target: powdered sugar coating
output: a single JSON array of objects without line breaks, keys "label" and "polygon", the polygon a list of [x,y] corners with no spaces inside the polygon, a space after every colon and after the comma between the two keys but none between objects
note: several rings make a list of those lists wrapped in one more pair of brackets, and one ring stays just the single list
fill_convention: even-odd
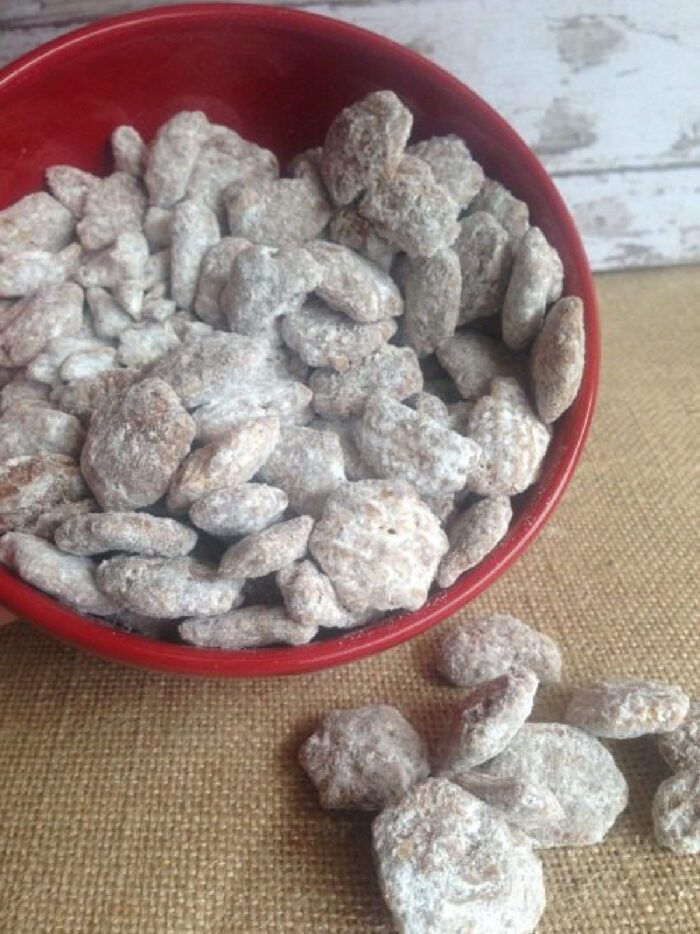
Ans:
[{"label": "powdered sugar coating", "polygon": [[95,583],[94,574],[95,565],[90,558],[77,557],[63,553],[42,538],[18,532],[8,532],[0,538],[0,561],[16,571],[25,581],[83,613],[102,615],[107,615],[117,610],[117,604],[99,590]]},{"label": "powdered sugar coating", "polygon": [[507,232],[514,246],[520,241],[529,228],[529,210],[526,203],[518,199],[500,183],[490,179],[486,179],[477,194],[469,205],[469,213],[484,212],[491,214]]},{"label": "powdered sugar coating", "polygon": [[72,244],[57,253],[40,250],[27,250],[12,254],[0,260],[0,298],[21,297],[32,293],[45,286],[55,285],[64,281],[76,268],[81,251],[79,244]]},{"label": "powdered sugar coating", "polygon": [[119,172],[124,172],[136,176],[141,176],[144,172],[148,153],[148,149],[140,133],[133,126],[121,125],[114,129],[111,135],[111,142],[115,168]]},{"label": "powdered sugar coating", "polygon": [[457,221],[458,207],[446,189],[438,185],[429,166],[422,160],[412,156],[404,156],[393,176],[381,175],[371,185],[359,205],[359,213],[374,224],[378,233],[413,257],[430,256],[453,244],[461,230]]},{"label": "powdered sugar coating", "polygon": [[465,487],[479,457],[479,448],[472,441],[430,418],[419,414],[384,393],[376,392],[368,399],[365,410],[355,429],[355,439],[361,455],[379,477],[398,477],[411,483],[419,492],[429,496],[458,491]]},{"label": "powdered sugar coating", "polygon": [[77,218],[82,217],[88,191],[99,183],[99,177],[73,166],[65,165],[56,165],[46,169],[46,183],[52,195]]},{"label": "powdered sugar coating", "polygon": [[19,370],[3,387],[0,391],[0,412],[4,413],[7,409],[16,404],[48,404],[49,396],[49,387],[42,383],[31,379],[24,370]]},{"label": "powdered sugar coating", "polygon": [[61,380],[60,371],[65,361],[74,353],[88,351],[100,350],[105,346],[102,342],[94,338],[79,333],[73,336],[60,336],[49,341],[44,348],[26,367],[26,375],[34,380],[54,386]]},{"label": "powdered sugar coating", "polygon": [[530,715],[538,685],[538,678],[528,669],[516,669],[473,687],[466,696],[461,699],[451,712],[442,744],[442,764],[444,768],[472,769],[502,752]]},{"label": "powdered sugar coating", "polygon": [[340,603],[331,581],[312,561],[304,560],[285,567],[277,572],[276,581],[282,594],[286,610],[293,619],[302,624],[319,628],[352,628],[367,622],[372,613],[352,613]]},{"label": "powdered sugar coating", "polygon": [[86,290],[86,296],[91,318],[96,335],[102,339],[109,340],[118,336],[133,324],[133,320],[123,309],[113,296],[104,287],[91,287]]},{"label": "powdered sugar coating", "polygon": [[400,273],[405,301],[405,312],[402,322],[402,339],[414,349],[419,357],[431,354],[441,342],[454,334],[457,323],[461,290],[461,276],[459,259],[453,249],[445,249],[432,256],[413,259],[406,257]]},{"label": "powdered sugar coating", "polygon": [[36,536],[53,542],[55,530],[65,522],[72,518],[90,513],[98,512],[100,507],[92,497],[71,502],[62,503],[47,510],[32,523],[28,525],[26,530]]},{"label": "powdered sugar coating", "polygon": [[566,817],[561,824],[541,829],[531,834],[537,845],[543,847],[593,845],[602,840],[628,802],[628,785],[609,751],[595,738],[586,732],[567,725],[547,723],[526,723],[503,752],[481,768],[488,774],[502,777],[519,778],[548,788],[560,802]]},{"label": "powdered sugar coating", "polygon": [[14,307],[14,317],[0,332],[0,366],[18,367],[28,364],[52,339],[77,334],[82,328],[83,291],[78,285],[69,282],[45,287],[34,294],[19,300]]},{"label": "powdered sugar coating", "polygon": [[438,563],[449,545],[437,519],[407,482],[395,480],[366,480],[341,486],[327,499],[322,516],[311,536],[309,545],[312,555],[331,580],[341,602],[351,610],[386,610],[399,608],[416,609],[424,603]]},{"label": "powdered sugar coating", "polygon": [[567,297],[559,300],[549,311],[533,345],[530,357],[531,378],[537,411],[543,422],[550,423],[560,417],[573,402],[578,392],[583,375],[585,348],[585,339],[583,319],[583,304],[578,297]]},{"label": "powdered sugar coating", "polygon": [[412,114],[392,91],[376,91],[341,111],[331,124],[325,137],[322,154],[321,169],[326,186],[336,204],[342,205],[349,204],[381,174],[393,175],[398,166],[412,126]]},{"label": "powdered sugar coating", "polygon": [[149,257],[148,244],[141,231],[130,230],[118,234],[113,243],[100,250],[84,253],[75,277],[78,282],[86,288],[98,286],[114,289],[126,282],[136,282],[142,287]]},{"label": "powdered sugar coating", "polygon": [[149,148],[145,176],[145,182],[149,195],[150,204],[164,208],[171,208],[184,197],[188,181],[202,146],[211,133],[211,127],[204,113],[200,111],[184,112],[176,114],[161,126]]},{"label": "powdered sugar coating", "polygon": [[194,310],[198,317],[217,328],[224,329],[226,320],[220,306],[221,294],[230,276],[233,262],[236,256],[250,244],[246,239],[234,237],[225,237],[207,250],[202,260],[194,305]]},{"label": "powdered sugar coating", "polygon": [[96,581],[101,590],[128,609],[143,615],[164,619],[174,619],[192,614],[211,615],[226,612],[239,602],[242,581],[221,578],[210,568],[191,557],[164,558],[160,557],[135,557],[119,556],[102,562],[96,570]]},{"label": "powdered sugar coating", "polygon": [[9,458],[0,464],[0,532],[10,529],[23,529],[29,527],[45,512],[59,505],[84,498],[88,491],[79,469],[73,460],[63,455],[53,454]]},{"label": "powdered sugar coating", "polygon": [[107,401],[93,412],[81,457],[83,474],[95,497],[106,511],[130,510],[153,504],[165,493],[175,471],[188,452],[194,436],[194,424],[171,388],[161,379],[145,379],[115,398]]},{"label": "powdered sugar coating", "polygon": [[670,732],[680,726],[688,711],[690,699],[681,688],[675,685],[636,679],[612,679],[593,683],[575,691],[565,714],[565,721],[603,738],[628,739],[654,733]]},{"label": "powdered sugar coating", "polygon": [[449,411],[447,405],[438,396],[426,391],[422,391],[410,397],[404,402],[421,415],[428,417],[444,425],[448,425],[449,419]]},{"label": "powdered sugar coating", "polygon": [[211,616],[207,618],[197,617],[184,620],[179,626],[179,633],[183,640],[202,647],[232,650],[263,647],[278,643],[293,645],[301,645],[310,642],[318,632],[315,626],[303,625],[291,619],[282,607],[252,605],[236,609],[224,614]]},{"label": "powdered sugar coating", "polygon": [[314,291],[333,309],[343,313],[359,323],[375,322],[402,314],[403,306],[401,295],[393,279],[378,266],[344,246],[323,241],[313,241],[305,245],[321,269],[321,279]]},{"label": "powdered sugar coating", "polygon": [[466,216],[460,222],[460,232],[454,246],[460,262],[462,282],[458,323],[462,325],[481,317],[500,313],[506,293],[513,262],[513,249],[508,233],[490,213],[477,212]]},{"label": "powdered sugar coating", "polygon": [[407,153],[422,159],[430,166],[436,181],[447,190],[461,210],[466,208],[480,189],[484,180],[484,174],[480,165],[474,161],[463,140],[453,134],[433,137],[408,147]]},{"label": "powdered sugar coating", "polygon": [[522,370],[522,363],[499,342],[476,331],[463,330],[439,344],[436,353],[441,364],[452,377],[461,395],[467,400],[487,394],[493,378],[501,376],[514,376]]},{"label": "powdered sugar coating", "polygon": [[477,401],[469,417],[467,433],[481,448],[480,461],[470,480],[470,487],[473,492],[483,495],[514,495],[524,491],[536,480],[550,441],[550,432],[529,407],[513,400],[492,394],[481,398]]},{"label": "powdered sugar coating", "polygon": [[210,534],[225,537],[246,535],[261,531],[281,519],[288,505],[288,498],[283,490],[262,483],[244,483],[232,488],[215,490],[198,499],[190,509],[190,519],[198,527]]},{"label": "powdered sugar coating", "polygon": [[398,930],[407,934],[436,934],[440,932],[479,934],[532,934],[546,905],[542,868],[525,837],[511,831],[499,814],[445,778],[428,779],[413,789],[398,804],[383,811],[373,822],[372,833],[380,886]]},{"label": "powdered sugar coating", "polygon": [[340,443],[343,455],[345,474],[348,479],[352,481],[374,478],[375,474],[372,469],[362,457],[356,444],[354,436],[355,427],[357,420],[353,418],[345,419],[336,419],[316,418],[310,425],[315,431],[329,432],[336,435]]},{"label": "powdered sugar coating", "polygon": [[47,407],[34,404],[29,405],[18,403],[4,412],[0,418],[0,461],[24,455],[61,454],[74,458],[79,457],[85,435],[78,419],[71,415]]},{"label": "powdered sugar coating", "polygon": [[175,557],[186,555],[193,549],[197,541],[197,533],[171,518],[163,518],[135,512],[115,512],[90,514],[70,518],[55,529],[55,544],[63,551],[78,555],[95,555],[111,551],[121,551],[133,554],[152,556]]},{"label": "powdered sugar coating", "polygon": [[513,350],[521,350],[528,346],[535,337],[544,318],[547,300],[553,282],[561,273],[561,265],[557,255],[538,227],[531,227],[518,245],[508,286],[503,303],[502,324],[504,343]]},{"label": "powdered sugar coating", "polygon": [[363,359],[383,345],[395,334],[397,327],[394,321],[387,319],[368,324],[359,324],[340,313],[333,311],[321,301],[310,299],[299,309],[283,317],[281,328],[281,335],[286,344],[308,364],[315,367],[327,367],[341,372]]},{"label": "powdered sugar coating", "polygon": [[226,396],[219,401],[203,405],[193,412],[196,428],[196,439],[203,442],[214,440],[230,429],[247,422],[276,415],[286,424],[305,423],[311,419],[310,403],[312,398],[311,390],[304,384],[288,378],[275,377],[263,371],[250,379],[244,379],[235,387],[228,390]]},{"label": "powdered sugar coating", "polygon": [[415,785],[429,776],[429,768],[426,745],[418,733],[396,708],[386,705],[370,705],[354,709],[333,709],[326,712],[317,728],[306,740],[299,751],[300,764],[316,787],[322,807],[330,809],[352,808],[367,811],[376,811],[395,804]]},{"label": "powdered sugar coating", "polygon": [[700,698],[691,698],[687,714],[682,723],[671,731],[663,733],[658,740],[658,748],[661,755],[671,768],[678,771],[688,768],[700,768]]},{"label": "powdered sugar coating", "polygon": [[97,376],[76,380],[69,384],[57,388],[51,395],[52,400],[61,410],[77,416],[84,424],[88,422],[94,410],[101,407],[105,403],[119,396],[137,380],[139,374],[131,370],[115,368],[105,371]]},{"label": "powdered sugar coating", "polygon": [[280,439],[280,421],[275,415],[244,423],[226,432],[206,445],[192,452],[182,463],[170,482],[167,501],[168,509],[175,514],[185,513],[199,499],[215,490],[236,487],[250,479],[264,465]]},{"label": "powdered sugar coating", "polygon": [[181,344],[180,340],[170,322],[166,321],[161,323],[145,323],[125,329],[119,334],[119,344],[117,355],[119,363],[127,367],[142,370],[162,359]]},{"label": "powdered sugar coating", "polygon": [[173,212],[172,226],[171,265],[171,294],[177,305],[182,308],[190,308],[194,301],[201,264],[204,256],[208,249],[219,241],[220,233],[218,221],[214,212],[203,203],[193,200],[185,200],[176,205]]},{"label": "powdered sugar coating", "polygon": [[652,810],[655,837],[658,843],[676,853],[686,855],[700,855],[700,768],[694,767],[682,771],[661,783],[654,798]]},{"label": "powdered sugar coating", "polygon": [[351,249],[365,257],[387,273],[391,272],[392,264],[398,248],[379,236],[371,223],[360,215],[354,206],[339,209],[332,217],[328,227],[327,234],[330,240]]},{"label": "powdered sugar coating", "polygon": [[533,629],[514,617],[504,614],[496,614],[472,619],[454,626],[443,634],[438,644],[436,664],[441,675],[451,684],[466,687],[495,678],[516,668],[532,670],[543,685],[557,684],[561,678],[561,658],[558,648],[551,638]]},{"label": "powdered sugar coating", "polygon": [[0,212],[0,258],[25,250],[37,249],[55,252],[64,248],[70,243],[75,229],[75,216],[55,198],[43,191],[27,195]]},{"label": "powdered sugar coating", "polygon": [[318,414],[325,417],[347,418],[359,415],[363,412],[368,398],[372,393],[380,391],[396,399],[404,399],[423,389],[423,378],[419,362],[412,348],[401,348],[390,345],[385,345],[342,373],[321,369],[314,371],[309,380],[309,386],[313,393],[313,407]]},{"label": "powdered sugar coating", "polygon": [[223,577],[244,578],[255,578],[262,577],[279,570],[306,556],[309,537],[314,524],[313,518],[306,516],[299,516],[273,525],[261,531],[249,535],[227,549],[221,560],[220,573]]},{"label": "powdered sugar coating", "polygon": [[439,586],[448,588],[465,572],[480,563],[506,535],[512,516],[512,508],[508,497],[502,496],[484,498],[466,508],[449,526],[448,535],[450,542],[449,550],[440,563],[436,579]]},{"label": "powdered sugar coating", "polygon": [[61,366],[60,375],[62,380],[69,382],[80,379],[92,378],[113,368],[115,364],[116,352],[114,348],[109,346],[104,346],[97,348],[78,350],[68,355]]},{"label": "powdered sugar coating", "polygon": [[152,205],[147,208],[143,223],[143,230],[151,250],[156,251],[161,250],[170,246],[173,210]]},{"label": "powdered sugar coating", "polygon": [[139,181],[132,175],[122,172],[115,172],[87,190],[82,218],[76,224],[76,231],[83,247],[88,250],[98,250],[108,246],[122,233],[129,231],[140,231],[146,208],[146,195]]},{"label": "powdered sugar coating", "polygon": [[308,178],[265,180],[228,191],[226,197],[226,206],[230,233],[235,236],[244,237],[253,243],[277,246],[293,246],[318,237],[330,219],[331,207],[322,191]]}]

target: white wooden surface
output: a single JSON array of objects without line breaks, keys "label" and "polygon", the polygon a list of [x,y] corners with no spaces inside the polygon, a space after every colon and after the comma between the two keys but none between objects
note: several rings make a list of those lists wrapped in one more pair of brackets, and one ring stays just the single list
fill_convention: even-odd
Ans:
[{"label": "white wooden surface", "polygon": [[[288,4],[332,16],[372,29],[414,48],[458,76],[491,103],[533,147],[556,180],[578,222],[595,269],[610,269],[700,261],[700,0],[675,0],[666,6],[651,0],[349,0],[322,3],[305,0],[287,0]],[[161,4],[119,0],[0,0],[0,65],[43,42],[96,16]]]}]

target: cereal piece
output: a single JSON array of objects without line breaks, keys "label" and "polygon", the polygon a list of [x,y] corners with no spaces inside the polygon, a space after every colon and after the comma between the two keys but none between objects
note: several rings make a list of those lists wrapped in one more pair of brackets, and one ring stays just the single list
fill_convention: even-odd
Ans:
[{"label": "cereal piece", "polygon": [[346,207],[337,211],[331,219],[327,232],[330,240],[351,249],[365,257],[386,272],[390,274],[393,260],[399,248],[390,244],[376,233],[371,223],[360,215],[355,207]]},{"label": "cereal piece", "polygon": [[437,519],[407,482],[394,480],[369,480],[345,484],[333,492],[326,502],[323,513],[313,532],[309,543],[312,555],[331,580],[341,602],[353,611],[404,609],[416,609],[424,604],[440,558],[448,548],[447,538]]},{"label": "cereal piece", "polygon": [[46,170],[46,183],[52,195],[77,218],[82,218],[88,191],[98,185],[100,180],[97,176],[73,166],[65,165],[55,165]]},{"label": "cereal piece", "polygon": [[119,334],[119,347],[117,353],[118,360],[123,366],[135,368],[140,370],[162,359],[174,349],[179,347],[181,343],[170,322],[166,321],[162,323],[144,324],[128,328]]},{"label": "cereal piece", "polygon": [[85,435],[79,421],[73,416],[57,410],[34,404],[27,405],[22,403],[11,406],[0,418],[0,461],[25,455],[62,454],[75,458],[79,456]]},{"label": "cereal piece", "polygon": [[94,555],[112,551],[118,551],[151,556],[176,557],[188,554],[194,547],[197,541],[197,533],[175,520],[134,512],[116,512],[87,515],[70,518],[55,530],[55,543],[61,550],[78,555]]},{"label": "cereal piece", "polygon": [[321,806],[328,809],[356,809],[366,811],[377,811],[399,802],[410,789],[428,777],[430,771],[426,744],[418,733],[396,708],[382,704],[350,709],[331,709],[325,713],[315,731],[306,739],[299,752],[299,762],[316,788]]},{"label": "cereal piece", "polygon": [[447,424],[449,417],[449,412],[446,404],[437,396],[425,391],[421,391],[405,400],[406,404],[419,414],[425,416],[445,425]]},{"label": "cereal piece", "polygon": [[81,249],[79,245],[73,244],[58,253],[39,250],[28,250],[12,254],[0,260],[0,297],[20,297],[32,293],[45,286],[58,284],[64,281],[76,268]]},{"label": "cereal piece", "polygon": [[466,208],[480,189],[484,181],[484,173],[479,164],[474,161],[463,140],[452,133],[445,136],[435,137],[422,141],[407,148],[407,153],[417,157],[428,163],[437,182],[447,190],[461,210]]},{"label": "cereal piece", "polygon": [[518,245],[508,286],[503,303],[502,326],[504,343],[513,350],[521,350],[528,346],[537,334],[545,314],[546,304],[553,280],[558,274],[556,253],[538,227],[531,227]]},{"label": "cereal piece", "polygon": [[310,426],[315,430],[335,434],[339,440],[343,455],[345,473],[348,479],[352,481],[375,478],[374,472],[361,456],[354,439],[354,434],[356,419],[328,419],[316,418]]},{"label": "cereal piece", "polygon": [[296,518],[274,524],[263,530],[249,535],[227,549],[221,560],[219,572],[223,578],[259,578],[276,571],[306,556],[309,537],[314,524],[313,518],[306,516],[301,516]]},{"label": "cereal piece", "polygon": [[163,298],[166,293],[167,285],[170,281],[171,271],[171,251],[167,249],[162,249],[148,257],[143,274],[142,285],[149,298]]},{"label": "cereal piece", "polygon": [[463,687],[469,687],[497,677],[515,668],[532,670],[543,685],[557,684],[561,678],[561,656],[555,643],[547,636],[533,629],[514,617],[504,614],[496,614],[467,620],[444,633],[438,645],[437,669],[450,684]]},{"label": "cereal piece", "polygon": [[482,448],[480,462],[470,481],[470,490],[481,495],[514,495],[523,491],[536,481],[550,441],[550,431],[536,416],[527,404],[516,403],[511,399],[493,395],[480,398],[475,404],[468,421],[468,436]]},{"label": "cereal piece", "polygon": [[187,196],[203,203],[216,212],[222,223],[225,219],[225,201],[227,189],[230,193],[245,186],[277,179],[280,173],[277,160],[273,153],[245,140],[230,127],[214,126],[208,138],[201,149],[187,184]]},{"label": "cereal piece", "polygon": [[204,443],[214,440],[230,429],[237,427],[242,423],[277,415],[285,423],[305,423],[311,419],[310,404],[313,393],[303,384],[289,379],[262,376],[241,381],[236,387],[228,390],[227,396],[220,401],[203,405],[193,412],[196,428],[196,439]]},{"label": "cereal piece", "polygon": [[204,113],[197,111],[190,112],[184,111],[175,115],[160,127],[148,151],[145,175],[145,182],[149,195],[150,204],[163,208],[171,208],[184,197],[189,179],[196,162],[202,146],[211,135],[211,126]]},{"label": "cereal piece", "polygon": [[55,385],[60,379],[60,369],[67,358],[73,353],[101,349],[104,345],[96,339],[78,335],[76,336],[59,337],[50,341],[41,352],[27,366],[26,373],[30,378],[46,384]]},{"label": "cereal piece", "polygon": [[575,691],[565,714],[565,721],[601,737],[619,739],[629,739],[653,733],[669,732],[679,727],[688,712],[689,699],[679,686],[659,682],[634,679],[613,679],[605,681],[599,681]]},{"label": "cereal piece", "polygon": [[310,148],[300,153],[292,159],[289,165],[289,174],[294,178],[307,178],[323,188],[324,184],[321,173],[322,147]]},{"label": "cereal piece", "polygon": [[592,845],[601,842],[619,814],[627,806],[628,796],[627,784],[609,752],[594,736],[570,726],[548,723],[526,723],[503,752],[481,768],[488,774],[501,777],[518,778],[549,789],[559,801],[565,813],[565,820],[559,825],[541,829],[531,834],[537,845],[543,847]]},{"label": "cereal piece", "polygon": [[217,328],[222,329],[226,328],[226,319],[220,305],[221,294],[230,277],[233,261],[240,252],[250,245],[249,241],[235,237],[225,237],[208,249],[202,261],[194,306],[194,310],[198,317]]},{"label": "cereal piece", "polygon": [[12,406],[19,403],[26,404],[36,404],[43,405],[48,403],[49,395],[49,386],[29,378],[25,371],[19,371],[0,391],[0,412],[4,413]]},{"label": "cereal piece", "polygon": [[393,176],[383,175],[374,180],[359,205],[359,213],[374,224],[378,233],[413,257],[430,256],[450,246],[458,236],[460,228],[457,222],[458,208],[449,193],[436,182],[429,166],[422,160],[412,156],[404,156]]},{"label": "cereal piece", "polygon": [[542,421],[548,424],[559,418],[573,402],[578,392],[583,373],[585,348],[585,340],[582,302],[577,296],[560,299],[549,312],[540,331],[535,339],[530,357],[531,377],[537,411]]},{"label": "cereal piece", "polygon": [[403,314],[403,303],[399,290],[390,276],[374,264],[343,246],[322,241],[315,241],[306,245],[308,250],[321,268],[321,280],[314,290],[332,309],[343,313],[359,323],[369,323]]},{"label": "cereal piece", "polygon": [[489,760],[504,750],[530,715],[538,685],[538,678],[528,669],[515,669],[476,686],[455,706],[448,720],[448,724],[442,746],[442,761],[445,768],[471,769]]},{"label": "cereal piece", "polygon": [[9,532],[0,539],[0,560],[18,573],[23,580],[83,613],[101,615],[107,615],[116,610],[118,606],[97,588],[94,577],[94,564],[90,558],[81,558],[65,554],[46,541],[35,536],[17,532]]},{"label": "cereal piece", "polygon": [[523,365],[501,343],[476,331],[465,330],[458,333],[444,341],[438,347],[436,353],[441,364],[454,380],[459,391],[465,399],[472,399],[487,394],[492,379],[499,376],[514,376],[520,373]]},{"label": "cereal piece", "polygon": [[75,283],[63,283],[58,285],[48,286],[16,303],[16,315],[0,333],[0,366],[16,367],[26,365],[53,339],[78,333],[82,327],[83,290]]},{"label": "cereal piece", "polygon": [[445,249],[432,256],[413,259],[406,256],[402,272],[405,312],[402,322],[402,339],[413,348],[419,357],[431,354],[441,342],[454,334],[458,318],[461,287],[461,277],[459,260],[453,249]]},{"label": "cereal piece", "polygon": [[184,620],[179,626],[179,632],[182,639],[198,646],[231,650],[263,647],[279,643],[293,645],[301,645],[310,642],[317,633],[316,627],[301,625],[290,618],[281,607],[252,605],[217,616],[205,618],[197,617]]},{"label": "cereal piece", "polygon": [[142,314],[143,320],[162,323],[175,314],[176,310],[176,306],[175,302],[169,299],[161,298],[150,298],[145,295]]},{"label": "cereal piece", "polygon": [[102,562],[96,570],[96,581],[101,590],[128,609],[143,615],[164,619],[174,619],[196,613],[205,616],[225,613],[240,602],[242,581],[220,578],[215,571],[191,557],[169,558],[119,556]]},{"label": "cereal piece", "polygon": [[330,309],[322,301],[310,299],[299,309],[284,317],[281,326],[281,335],[286,344],[299,354],[303,361],[313,367],[328,367],[337,371],[344,371],[372,353],[384,344],[395,334],[397,327],[394,321],[387,319],[368,324],[359,324],[346,316]]},{"label": "cereal piece", "polygon": [[399,348],[392,345],[385,345],[343,373],[322,369],[313,372],[309,380],[309,386],[313,393],[313,407],[318,414],[325,417],[347,418],[362,414],[369,396],[375,392],[380,391],[396,399],[404,399],[422,389],[423,379],[419,363],[414,351],[410,348]]},{"label": "cereal piece", "polygon": [[265,484],[248,482],[232,488],[214,490],[198,499],[191,507],[189,514],[192,523],[209,534],[225,537],[242,536],[261,531],[280,520],[288,506],[287,494],[282,490]]},{"label": "cereal piece", "polygon": [[185,408],[193,408],[208,402],[212,402],[225,395],[261,364],[265,350],[264,343],[236,334],[215,333],[197,338],[176,348],[152,367],[150,375],[164,380],[177,392]]},{"label": "cereal piece", "polygon": [[449,529],[450,549],[441,561],[436,579],[439,586],[445,588],[451,586],[463,573],[481,562],[506,535],[512,516],[512,509],[509,499],[503,495],[482,499],[470,506],[456,518]]},{"label": "cereal piece", "polygon": [[169,247],[171,243],[173,210],[151,205],[144,216],[143,229],[151,251],[157,251]]},{"label": "cereal piece", "polygon": [[200,320],[188,310],[181,310],[174,313],[168,322],[182,342],[186,344],[201,337],[213,334],[214,328],[210,325]]},{"label": "cereal piece", "polygon": [[133,320],[107,290],[101,287],[91,287],[86,290],[86,296],[96,334],[103,339],[110,340],[120,335],[123,331],[132,326]]},{"label": "cereal piece", "polygon": [[346,482],[343,453],[337,436],[329,433],[317,433],[312,428],[290,427],[283,430],[278,443],[260,470],[260,476],[263,481],[284,490],[288,497],[290,508],[300,514],[307,514],[317,518],[321,513],[328,497],[337,487]]},{"label": "cereal piece", "polygon": [[82,219],[76,224],[76,231],[83,246],[89,250],[98,250],[108,246],[115,241],[119,234],[130,231],[140,231],[146,207],[146,196],[138,180],[125,172],[116,172],[102,180],[87,191]]},{"label": "cereal piece", "polygon": [[526,203],[516,198],[501,184],[490,179],[486,179],[469,206],[469,214],[480,212],[485,212],[494,216],[501,226],[506,230],[514,246],[518,243],[529,228],[529,210]]},{"label": "cereal piece", "polygon": [[104,372],[94,377],[76,380],[66,386],[62,386],[52,393],[52,400],[61,410],[77,416],[84,423],[88,422],[93,411],[101,406],[106,402],[118,397],[140,377],[136,371],[116,368]]},{"label": "cereal piece", "polygon": [[454,248],[459,258],[462,278],[462,284],[458,324],[463,325],[481,317],[500,314],[505,296],[513,263],[513,250],[508,233],[491,214],[483,212],[469,213],[460,222],[460,232]]},{"label": "cereal piece", "polygon": [[546,905],[542,868],[525,837],[511,831],[499,814],[465,791],[445,779],[436,778],[423,782],[407,794],[399,804],[386,809],[374,820],[372,828],[375,860],[378,870],[380,887],[398,930],[412,934],[435,934],[442,932],[532,934]]},{"label": "cereal piece", "polygon": [[56,528],[72,518],[99,511],[99,506],[95,500],[90,498],[60,504],[47,510],[32,523],[27,526],[26,531],[36,536],[52,542]]},{"label": "cereal piece", "polygon": [[108,400],[93,412],[81,457],[83,474],[95,497],[106,511],[126,511],[150,505],[158,500],[166,491],[173,475],[188,452],[194,436],[194,422],[182,407],[174,391],[162,380],[150,378],[130,387],[122,394]]},{"label": "cereal piece", "polygon": [[309,252],[301,248],[291,247],[278,250],[265,246],[251,246],[237,254],[232,264],[228,283],[221,292],[220,303],[232,331],[251,336],[271,337],[276,318],[294,311],[301,307],[308,293],[319,284],[321,276],[320,268]]},{"label": "cereal piece", "polygon": [[325,137],[322,154],[321,169],[326,186],[336,204],[345,205],[353,201],[381,174],[392,176],[398,168],[412,125],[412,114],[392,91],[377,91],[341,111],[332,122]]},{"label": "cereal piece", "polygon": [[78,379],[91,378],[113,368],[115,364],[116,352],[114,348],[107,346],[79,351],[68,355],[61,366],[60,373],[61,379],[68,382]]},{"label": "cereal piece", "polygon": [[115,128],[111,135],[111,141],[115,170],[137,176],[143,175],[145,168],[148,152],[147,148],[139,132],[132,126],[122,125]]},{"label": "cereal piece", "polygon": [[355,439],[361,455],[379,477],[398,477],[411,483],[420,493],[430,496],[453,492],[464,488],[479,458],[479,448],[469,440],[429,417],[421,415],[382,392],[376,392],[368,399],[364,413],[355,430]]},{"label": "cereal piece", "polygon": [[170,511],[177,514],[187,512],[195,502],[215,490],[240,486],[257,473],[270,456],[280,437],[280,422],[278,417],[271,416],[243,424],[223,434],[217,439],[191,453],[183,462],[173,477],[168,492],[167,506]]},{"label": "cereal piece", "polygon": [[658,843],[676,853],[686,855],[700,855],[700,768],[694,767],[681,772],[664,781],[659,787],[654,798],[652,810],[655,837]]},{"label": "cereal piece", "polygon": [[700,698],[691,698],[686,717],[680,725],[673,730],[662,734],[658,740],[658,748],[662,757],[671,768],[678,771],[688,768],[700,768]]},{"label": "cereal piece", "polygon": [[277,246],[293,246],[318,237],[330,219],[331,207],[321,190],[307,178],[262,180],[240,189],[236,185],[225,194],[229,228],[232,235],[246,238],[253,243]]},{"label": "cereal piece", "polygon": [[355,627],[365,623],[372,617],[371,613],[352,613],[341,604],[330,580],[312,561],[306,560],[289,565],[277,572],[276,581],[282,594],[287,612],[296,621],[302,624],[316,627],[345,629]]},{"label": "cereal piece", "polygon": [[56,506],[84,498],[88,492],[80,472],[74,461],[64,455],[46,454],[34,456],[22,456],[6,460],[0,464],[0,531],[25,528],[32,524],[44,513]]},{"label": "cereal piece", "polygon": [[177,305],[182,308],[189,308],[194,302],[201,263],[204,256],[208,249],[219,241],[220,233],[218,221],[214,212],[204,204],[193,200],[186,200],[176,205],[173,212],[172,229],[171,266],[171,294]]},{"label": "cereal piece", "polygon": [[44,192],[37,192],[26,196],[0,212],[0,259],[21,251],[37,249],[56,252],[64,248],[72,241],[75,225],[75,219],[72,213],[55,198]]},{"label": "cereal piece", "polygon": [[526,833],[542,832],[563,822],[565,818],[564,810],[555,795],[547,788],[522,779],[493,776],[460,768],[450,768],[440,774],[499,812],[508,823],[514,825]]},{"label": "cereal piece", "polygon": [[76,274],[76,280],[86,288],[98,286],[112,289],[126,281],[135,281],[142,285],[149,257],[147,239],[138,231],[127,231],[117,236],[114,243],[103,250],[86,255]]}]

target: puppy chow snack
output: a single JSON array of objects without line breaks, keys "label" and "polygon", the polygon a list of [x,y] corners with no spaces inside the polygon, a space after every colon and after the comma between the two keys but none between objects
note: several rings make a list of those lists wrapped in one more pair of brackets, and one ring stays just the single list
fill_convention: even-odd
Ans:
[{"label": "puppy chow snack", "polygon": [[689,708],[689,698],[679,686],[636,679],[612,679],[593,683],[575,691],[566,712],[565,719],[569,723],[601,737],[617,739],[627,739],[649,734],[671,732],[683,723]]}]

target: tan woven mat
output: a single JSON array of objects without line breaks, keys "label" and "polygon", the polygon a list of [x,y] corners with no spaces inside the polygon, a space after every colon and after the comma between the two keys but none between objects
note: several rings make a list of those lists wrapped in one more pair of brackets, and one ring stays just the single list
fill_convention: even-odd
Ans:
[{"label": "tan woven mat", "polygon": [[[256,934],[260,932],[387,932],[392,930],[372,874],[368,818],[323,813],[295,762],[296,749],[314,715],[332,705],[356,705],[380,699],[396,704],[430,734],[440,721],[442,705],[455,695],[435,682],[430,669],[436,632],[375,658],[347,667],[303,678],[251,683],[188,681],[116,667],[56,644],[22,623],[0,629],[0,933],[9,934]],[[601,397],[590,444],[566,499],[533,548],[467,612],[512,611],[559,640],[565,654],[568,684],[613,672],[669,679],[700,692],[700,631],[698,600],[700,268],[601,276],[599,286],[604,327],[604,361]],[[549,902],[540,930],[549,934],[601,934],[605,932],[684,934],[700,931],[700,858],[680,858],[659,849],[650,838],[650,802],[655,787],[666,774],[649,739],[616,745],[618,758],[631,784],[631,805],[602,846],[544,853]],[[543,695],[537,713],[542,719],[560,714],[566,694]]]}]

